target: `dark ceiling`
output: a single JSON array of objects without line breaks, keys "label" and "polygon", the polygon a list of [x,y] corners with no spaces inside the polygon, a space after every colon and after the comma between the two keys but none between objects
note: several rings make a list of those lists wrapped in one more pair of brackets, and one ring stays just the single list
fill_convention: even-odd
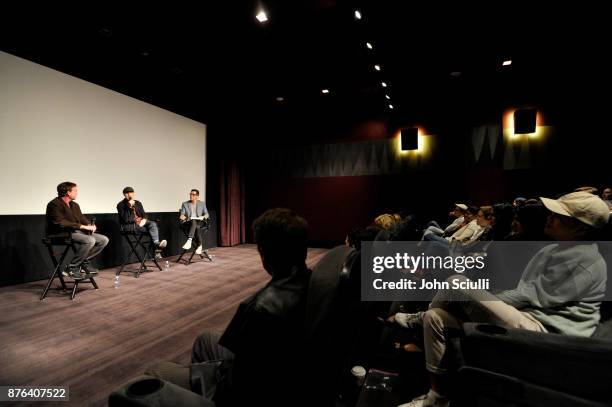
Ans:
[{"label": "dark ceiling", "polygon": [[[591,16],[586,24],[576,8],[542,7],[512,2],[493,7],[465,2],[426,4],[404,0],[349,2],[329,0],[267,0],[202,2],[197,5],[147,6],[139,10],[120,7],[91,10],[38,10],[34,19],[32,10],[4,14],[5,23],[0,30],[0,49],[200,121],[244,117],[290,117],[296,120],[323,115],[339,119],[399,114],[414,120],[473,110],[484,112],[513,104],[544,104],[560,106],[578,97],[593,97],[603,74],[601,49],[609,49],[606,25],[599,25],[593,20],[601,11],[585,10]],[[262,25],[254,18],[262,4],[270,19]],[[505,58],[514,61],[508,68],[500,65]],[[355,19],[354,10],[360,10],[363,19]]]}]

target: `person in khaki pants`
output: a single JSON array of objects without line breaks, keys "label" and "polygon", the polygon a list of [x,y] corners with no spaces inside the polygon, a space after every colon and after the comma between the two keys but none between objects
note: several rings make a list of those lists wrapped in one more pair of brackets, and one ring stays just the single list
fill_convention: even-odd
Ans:
[{"label": "person in khaki pants", "polygon": [[[430,391],[399,407],[445,407],[449,405],[447,371],[442,361],[446,349],[446,334],[450,328],[460,328],[462,323],[468,321],[499,324],[506,327],[589,337],[593,333],[600,319],[599,307],[605,294],[607,274],[606,264],[595,243],[586,241],[593,240],[596,230],[604,227],[609,222],[609,208],[601,198],[583,191],[566,194],[557,200],[541,198],[542,202],[550,212],[545,228],[545,233],[560,243],[548,245],[537,252],[526,267],[517,288],[494,295],[484,290],[442,290],[436,294],[427,311],[412,314],[398,313],[389,319],[407,328],[423,325],[426,368],[430,373]],[[449,280],[457,278],[467,280],[464,276],[452,276]]]}]

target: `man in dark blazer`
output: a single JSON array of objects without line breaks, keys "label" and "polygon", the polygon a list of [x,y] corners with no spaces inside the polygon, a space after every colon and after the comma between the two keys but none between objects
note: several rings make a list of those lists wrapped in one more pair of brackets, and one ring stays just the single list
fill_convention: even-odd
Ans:
[{"label": "man in dark blazer", "polygon": [[75,201],[78,194],[78,188],[76,184],[71,182],[63,182],[57,186],[58,197],[49,202],[46,209],[47,235],[69,234],[76,246],[76,252],[68,267],[68,271],[63,273],[75,279],[82,279],[98,272],[88,261],[99,254],[110,241],[106,236],[95,233],[97,228],[82,213],[79,206]]}]

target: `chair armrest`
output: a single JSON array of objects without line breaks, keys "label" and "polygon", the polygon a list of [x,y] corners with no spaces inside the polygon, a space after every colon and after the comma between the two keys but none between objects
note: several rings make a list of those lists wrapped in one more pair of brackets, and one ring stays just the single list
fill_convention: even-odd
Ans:
[{"label": "chair armrest", "polygon": [[610,391],[607,379],[610,365],[612,365],[612,341],[608,340],[529,331],[520,329],[507,329],[500,326],[489,324],[465,323],[463,327],[463,336],[460,342],[464,365],[520,379],[538,385],[576,395],[580,395],[592,399],[602,400],[610,397]]},{"label": "chair armrest", "polygon": [[150,376],[144,375],[135,378],[113,390],[109,396],[108,403],[109,407],[137,406],[166,407],[215,407],[215,403],[191,391],[167,381]]}]

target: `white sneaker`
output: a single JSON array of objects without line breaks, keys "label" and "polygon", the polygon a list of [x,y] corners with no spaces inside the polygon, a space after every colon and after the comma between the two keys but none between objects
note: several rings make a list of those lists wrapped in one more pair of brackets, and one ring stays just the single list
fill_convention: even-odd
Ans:
[{"label": "white sneaker", "polygon": [[197,255],[201,255],[203,250],[203,249],[202,245],[199,245],[195,252]]},{"label": "white sneaker", "polygon": [[183,244],[182,249],[187,250],[189,250],[190,249],[192,244],[192,240],[190,239],[188,239],[184,245]]},{"label": "white sneaker", "polygon": [[421,324],[423,319],[424,312],[422,311],[415,313],[403,313],[399,312],[395,314],[395,320],[397,324],[405,328],[409,328],[410,329],[414,328],[414,324]]},{"label": "white sneaker", "polygon": [[165,248],[167,246],[167,242],[164,238],[164,240],[161,240],[158,245],[158,248],[161,249]]},{"label": "white sneaker", "polygon": [[396,407],[423,407],[425,402],[427,398],[427,394],[424,394],[424,395],[417,397],[408,403],[404,403]]}]

